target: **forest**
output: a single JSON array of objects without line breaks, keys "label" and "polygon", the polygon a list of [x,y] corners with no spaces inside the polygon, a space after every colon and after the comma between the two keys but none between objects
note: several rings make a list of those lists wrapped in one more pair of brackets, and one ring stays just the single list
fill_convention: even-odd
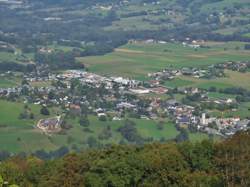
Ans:
[{"label": "forest", "polygon": [[80,153],[70,153],[59,159],[45,161],[33,156],[25,157],[21,155],[10,158],[0,163],[0,187],[3,183],[14,184],[21,186],[31,186],[48,187],[65,186],[69,187],[76,186],[91,186],[95,187],[106,186],[112,187],[125,186],[179,186],[183,187],[196,186],[212,186],[216,187],[227,186],[250,186],[250,181],[249,177],[250,173],[249,153],[250,149],[250,131],[238,133],[232,137],[223,141],[215,142],[209,140],[193,143],[187,141],[177,144],[175,142],[146,144],[142,146],[126,145],[116,145],[97,150],[91,150]]}]

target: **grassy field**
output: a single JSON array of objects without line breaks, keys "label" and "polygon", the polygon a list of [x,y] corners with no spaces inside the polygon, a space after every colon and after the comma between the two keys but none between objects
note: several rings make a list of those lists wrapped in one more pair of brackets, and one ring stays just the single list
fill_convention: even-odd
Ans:
[{"label": "grassy field", "polygon": [[212,114],[212,115],[220,117],[233,117],[248,118],[250,117],[250,103],[248,102],[246,103],[244,103],[240,104],[240,105],[236,111],[229,110],[224,112],[217,111],[213,111]]},{"label": "grassy field", "polygon": [[[215,87],[218,89],[222,89],[230,87],[241,87],[250,90],[250,72],[243,73],[232,71],[227,70],[225,71],[226,77],[213,79],[209,80],[210,79],[200,79],[192,77],[185,76],[181,76],[181,77],[175,80],[171,81],[167,81],[165,84],[167,87],[168,83],[170,86],[180,86],[182,81],[184,82],[183,84],[184,88],[185,86],[190,87],[190,86],[195,87],[206,89],[208,89],[211,87]],[[177,82],[177,83],[174,82],[178,81]],[[185,82],[186,84],[186,85],[184,84]]]},{"label": "grassy field", "polygon": [[7,88],[16,86],[20,84],[20,81],[16,79],[10,78],[0,77],[0,88]]},{"label": "grassy field", "polygon": [[14,53],[4,52],[0,52],[0,62],[3,61],[10,61],[17,62],[16,58],[17,58],[15,54]]},{"label": "grassy field", "polygon": [[[226,61],[249,60],[250,56],[249,51],[243,50],[244,43],[237,42],[219,43],[213,43],[211,42],[207,44],[210,45],[210,48],[203,48],[196,50],[192,48],[182,46],[182,44],[171,43],[163,44],[147,44],[143,43],[129,44],[117,49],[112,53],[102,56],[86,57],[77,59],[88,67],[90,71],[102,74],[111,75],[117,75],[141,79],[145,79],[148,73],[158,71],[167,67],[181,68],[182,67],[198,67],[207,66],[212,64],[221,63]],[[236,46],[240,47],[240,50],[235,50]]]},{"label": "grassy field", "polygon": [[[35,120],[23,120],[19,119],[19,115],[24,109],[24,104],[20,103],[16,103],[0,100],[0,144],[1,150],[6,150],[14,153],[24,151],[28,153],[38,150],[44,149],[45,150],[50,151],[65,145],[70,148],[75,147],[82,148],[86,148],[86,142],[89,137],[94,137],[103,144],[108,144],[119,143],[123,138],[117,129],[123,125],[124,121],[107,121],[103,122],[98,120],[97,116],[89,116],[90,123],[89,132],[84,131],[84,127],[80,126],[78,118],[67,120],[67,123],[72,125],[71,129],[66,131],[66,134],[55,134],[51,136],[46,135],[36,128],[34,127],[39,119],[49,117],[40,115],[40,106],[34,105],[29,105],[29,107],[35,115]],[[131,119],[136,123],[136,127],[140,135],[145,138],[149,138],[150,137],[157,141],[163,138],[167,140],[175,138],[179,133],[172,122],[165,121],[163,128],[161,131],[157,127],[158,122],[151,120],[135,119]],[[106,140],[98,140],[99,135],[109,126],[111,128],[112,136]],[[201,140],[208,137],[206,135],[198,133],[196,134],[191,134],[189,138],[193,141]],[[51,116],[55,116],[58,109],[50,109]]]},{"label": "grassy field", "polygon": [[37,81],[35,82],[31,82],[31,85],[35,87],[47,87],[51,85],[51,81]]},{"label": "grassy field", "polygon": [[243,36],[250,38],[250,33],[246,33],[248,34],[244,34]]},{"label": "grassy field", "polygon": [[19,63],[23,64],[21,63],[27,64],[30,60],[34,59],[34,54],[32,53],[24,53],[22,54],[20,49],[16,49],[17,54],[9,52],[0,52],[0,63],[5,62],[14,62]]},{"label": "grassy field", "polygon": [[[19,119],[20,113],[24,111],[24,103],[11,102],[0,100],[0,144],[1,150],[8,150],[12,152],[26,151],[30,151],[35,149],[39,149],[39,147],[44,147],[50,149],[55,148],[55,146],[45,143],[45,142],[49,141],[47,137],[41,134],[41,132],[34,128],[34,127],[39,119],[44,118],[44,116],[40,115],[40,106],[36,105],[29,105],[30,111],[35,114],[35,119],[31,120],[25,120]],[[52,115],[56,113],[51,109],[50,111]]]},{"label": "grassy field", "polygon": [[179,78],[175,78],[175,79],[168,81],[167,81],[163,84],[167,87],[171,88],[182,87],[190,86],[195,83],[192,81]]}]

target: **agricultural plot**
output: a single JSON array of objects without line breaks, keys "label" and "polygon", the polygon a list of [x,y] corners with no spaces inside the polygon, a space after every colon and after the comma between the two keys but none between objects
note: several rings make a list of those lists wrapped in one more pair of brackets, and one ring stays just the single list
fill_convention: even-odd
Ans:
[{"label": "agricultural plot", "polygon": [[[147,78],[147,73],[151,73],[167,68],[171,67],[175,68],[188,67],[202,67],[207,66],[212,64],[221,63],[226,61],[230,61],[249,60],[250,56],[250,52],[243,49],[244,43],[236,42],[229,42],[227,43],[214,43],[216,44],[209,43],[210,48],[201,48],[196,50],[189,47],[185,47],[181,44],[174,43],[160,44],[146,44],[144,43],[128,44],[116,50],[112,53],[102,56],[97,56],[82,58],[78,58],[78,62],[79,61],[87,66],[89,70],[100,74],[113,75],[129,77],[134,78],[143,79]],[[241,48],[238,50],[235,48],[237,47]]]},{"label": "agricultural plot", "polygon": [[204,89],[208,89],[211,87],[215,87],[218,89],[222,89],[232,87],[241,87],[246,89],[250,89],[250,74],[249,72],[243,73],[232,71],[227,70],[225,71],[226,77],[213,79],[200,79],[192,77],[185,76],[181,76],[180,78],[176,80],[170,81],[166,82],[165,84],[167,87],[169,82],[170,83],[170,86],[174,85],[177,81],[176,86],[180,86],[180,83],[182,79],[184,83],[190,83],[183,86],[185,87],[192,86],[192,87],[196,87]]},{"label": "agricultural plot", "polygon": [[5,88],[14,87],[18,85],[19,85],[20,82],[17,80],[9,78],[11,79],[9,79],[4,77],[0,77],[0,88]]}]

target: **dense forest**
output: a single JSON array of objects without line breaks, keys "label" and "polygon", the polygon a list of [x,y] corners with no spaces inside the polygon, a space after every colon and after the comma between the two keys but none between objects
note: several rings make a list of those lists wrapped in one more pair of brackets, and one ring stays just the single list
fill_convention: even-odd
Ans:
[{"label": "dense forest", "polygon": [[184,187],[197,186],[201,187],[210,186],[239,186],[246,187],[250,185],[250,153],[250,136],[249,132],[241,132],[222,142],[213,142],[208,140],[197,143],[185,142],[178,144],[172,142],[161,144],[159,143],[149,144],[142,146],[131,146],[125,145],[113,146],[98,150],[92,150],[81,153],[71,153],[62,158],[54,160],[44,161],[33,156],[25,157],[20,156],[11,158],[0,163],[0,187],[5,180],[10,184],[17,184],[20,186],[58,187],[65,186],[69,187],[76,186],[94,186],[98,187],[103,186],[115,187],[120,186],[179,186]]}]

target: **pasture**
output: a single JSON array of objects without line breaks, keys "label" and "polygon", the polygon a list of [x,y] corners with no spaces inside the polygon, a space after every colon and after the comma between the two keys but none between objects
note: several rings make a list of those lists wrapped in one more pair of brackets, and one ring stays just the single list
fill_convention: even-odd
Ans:
[{"label": "pasture", "polygon": [[170,85],[170,87],[176,85],[175,87],[180,86],[181,88],[181,80],[185,83],[187,84],[185,86],[183,83],[183,87],[196,87],[204,89],[208,89],[211,87],[215,87],[218,89],[223,89],[231,87],[241,87],[250,90],[250,72],[243,73],[232,71],[226,70],[225,72],[226,76],[221,78],[209,79],[202,79],[186,76],[181,76],[177,79],[171,81],[167,81],[165,84],[166,86]]},{"label": "pasture", "polygon": [[[196,50],[190,47],[185,47],[181,44],[177,43],[157,44],[153,43],[154,44],[138,43],[128,44],[117,49],[113,52],[109,54],[102,56],[94,56],[90,57],[78,58],[78,61],[86,65],[90,71],[105,75],[112,75],[121,76],[140,79],[146,79],[148,73],[156,72],[165,68],[198,67],[202,67],[207,66],[212,64],[221,63],[227,61],[232,61],[249,60],[250,56],[250,52],[243,49],[244,43],[236,42],[230,42],[226,43],[216,43],[216,45],[211,45],[211,43],[207,43],[211,46],[208,48],[200,48]],[[235,48],[237,47],[241,48],[238,50]]]},{"label": "pasture", "polygon": [[4,77],[0,77],[0,88],[5,88],[14,87],[20,84],[20,81],[16,79],[11,78],[7,77],[9,78]]},{"label": "pasture", "polygon": [[[40,106],[36,105],[28,105],[29,109],[34,115],[34,119],[20,119],[19,117],[20,113],[24,111],[24,105],[23,103],[0,100],[0,144],[1,150],[7,150],[11,152],[18,152],[23,151],[28,152],[36,150],[42,147],[46,149],[53,149],[57,147],[48,141],[48,137],[44,135],[38,130],[34,127],[39,119],[46,117],[40,114]],[[56,109],[51,108],[50,111],[52,116],[56,114]]]},{"label": "pasture", "polygon": [[[54,150],[65,145],[71,149],[74,147],[85,149],[83,148],[87,148],[87,144],[88,138],[93,137],[101,143],[104,144],[117,144],[122,141],[126,142],[117,129],[123,125],[125,121],[101,121],[95,116],[89,115],[90,124],[87,130],[79,124],[79,118],[71,119],[65,121],[73,127],[61,134],[54,134],[50,136],[46,135],[41,131],[35,127],[39,119],[50,117],[40,115],[40,106],[34,105],[29,105],[30,110],[34,113],[35,117],[34,119],[25,120],[19,119],[19,115],[24,109],[24,104],[0,100],[0,144],[1,150],[6,150],[15,153],[23,151],[29,153],[43,149],[47,151]],[[159,129],[157,126],[158,121],[139,119],[132,119],[136,124],[136,128],[139,134],[144,138],[151,138],[154,140],[158,141],[163,138],[167,140],[175,138],[179,134],[174,124],[165,119],[163,125],[163,129]],[[99,139],[99,137],[107,127],[111,129],[111,136],[107,139]],[[190,139],[193,141],[201,140],[208,137],[199,133],[191,134]],[[55,116],[58,109],[50,108],[51,114],[50,116]]]}]

